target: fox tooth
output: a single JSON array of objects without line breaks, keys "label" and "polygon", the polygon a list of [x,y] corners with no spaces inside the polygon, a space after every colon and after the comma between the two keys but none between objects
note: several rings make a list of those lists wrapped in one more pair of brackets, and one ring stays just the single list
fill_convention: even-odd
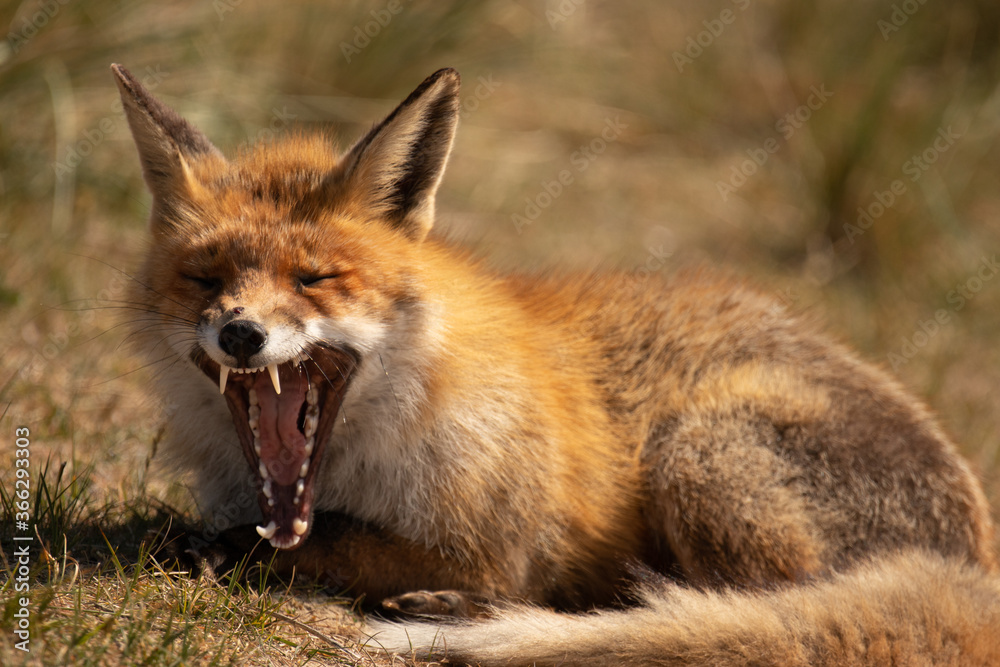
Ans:
[{"label": "fox tooth", "polygon": [[283,545],[273,540],[270,541],[272,547],[277,548],[295,548],[301,540],[301,536],[293,534],[291,537],[291,541],[287,544]]},{"label": "fox tooth", "polygon": [[271,364],[267,366],[267,368],[273,385],[275,390],[276,394],[280,394],[280,382],[278,373],[277,364]]},{"label": "fox tooth", "polygon": [[296,517],[293,521],[292,525],[294,533],[300,536],[306,533],[308,529],[308,523],[299,518]]},{"label": "fox tooth", "polygon": [[317,414],[311,414],[307,411],[303,425],[303,432],[306,438],[312,437],[315,433],[317,429],[319,420]]},{"label": "fox tooth", "polygon": [[277,529],[276,523],[272,519],[266,527],[256,526],[256,531],[262,538],[266,539],[271,540],[275,534]]},{"label": "fox tooth", "polygon": [[220,369],[219,384],[220,394],[224,394],[227,383],[228,376],[231,369],[224,365],[220,365]]}]

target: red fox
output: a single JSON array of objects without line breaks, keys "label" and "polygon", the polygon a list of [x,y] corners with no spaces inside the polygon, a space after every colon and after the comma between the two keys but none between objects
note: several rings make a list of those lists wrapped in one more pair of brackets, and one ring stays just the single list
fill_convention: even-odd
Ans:
[{"label": "red fox", "polygon": [[345,587],[382,611],[439,617],[434,623],[372,624],[373,646],[484,664],[830,664],[1000,664],[1000,597],[989,508],[978,481],[926,409],[887,376],[750,286],[698,270],[646,281],[642,290],[626,274],[504,274],[432,232],[436,197],[459,116],[459,74],[450,68],[437,71],[343,155],[323,137],[296,134],[225,157],[204,135],[148,93],[122,66],[112,65],[152,199],[150,247],[132,285],[133,337],[158,365],[153,381],[169,415],[164,450],[188,478],[211,525],[228,526],[204,549],[271,560],[277,569]]}]

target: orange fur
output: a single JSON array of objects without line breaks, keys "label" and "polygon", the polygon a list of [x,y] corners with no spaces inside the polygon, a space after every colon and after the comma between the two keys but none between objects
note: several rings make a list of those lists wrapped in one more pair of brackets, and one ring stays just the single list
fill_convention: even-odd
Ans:
[{"label": "orange fur", "polygon": [[[932,613],[869,609],[859,597],[869,586],[905,606],[948,611],[905,582],[908,571],[933,575],[959,599],[982,604],[984,626],[955,616],[958,656],[996,648],[977,633],[998,618],[991,517],[980,485],[925,408],[886,376],[749,286],[696,270],[641,285],[622,274],[503,275],[432,233],[433,204],[458,120],[458,75],[449,69],[436,73],[341,158],[324,138],[294,135],[226,159],[201,134],[153,98],[122,68],[114,66],[153,200],[152,245],[131,296],[150,317],[136,322],[135,337],[150,354],[169,359],[157,378],[163,400],[177,404],[166,449],[192,479],[209,519],[230,522],[216,545],[231,557],[256,550],[258,557],[352,590],[385,609],[414,613],[490,615],[488,603],[528,602],[570,611],[623,603],[630,592],[630,567],[639,563],[699,589],[643,593],[639,609],[580,618],[530,611],[505,613],[485,629],[518,628],[499,645],[477,654],[479,625],[450,629],[462,659],[595,662],[711,664],[725,655],[782,662],[761,637],[796,660],[885,664],[894,655],[946,655],[934,648]],[[580,634],[609,620],[616,631],[643,628],[631,649],[623,634],[612,660]],[[831,637],[856,629],[865,638],[833,647]],[[987,591],[977,597],[960,586],[963,580],[980,580]],[[396,650],[406,644],[399,631],[381,629]],[[276,550],[256,544],[252,524]],[[674,605],[700,620],[688,627]],[[772,592],[734,595],[729,587]]]}]

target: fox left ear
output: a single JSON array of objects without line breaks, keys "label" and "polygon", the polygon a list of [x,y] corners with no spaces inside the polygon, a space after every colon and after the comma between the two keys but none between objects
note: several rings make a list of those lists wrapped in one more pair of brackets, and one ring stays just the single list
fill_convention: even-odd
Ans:
[{"label": "fox left ear", "polygon": [[114,63],[111,68],[118,85],[124,109],[139,155],[145,180],[153,196],[153,212],[152,223],[154,231],[165,225],[192,200],[194,193],[199,187],[192,176],[190,166],[193,162],[207,157],[225,163],[223,155],[203,134],[155,97],[123,66]]},{"label": "fox left ear", "polygon": [[448,68],[435,72],[422,83],[384,120],[369,131],[343,158],[341,175],[351,203],[362,206],[374,216],[380,217],[416,240],[423,240],[433,225],[435,196],[451,149],[458,121],[460,76],[456,70]]}]

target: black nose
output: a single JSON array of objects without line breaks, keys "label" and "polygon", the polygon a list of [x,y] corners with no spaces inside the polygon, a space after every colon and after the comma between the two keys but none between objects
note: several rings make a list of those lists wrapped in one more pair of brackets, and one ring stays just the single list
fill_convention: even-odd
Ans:
[{"label": "black nose", "polygon": [[235,320],[226,324],[222,329],[219,336],[219,344],[223,351],[236,358],[240,367],[246,367],[248,359],[262,350],[267,341],[267,332],[260,324],[249,320]]}]

